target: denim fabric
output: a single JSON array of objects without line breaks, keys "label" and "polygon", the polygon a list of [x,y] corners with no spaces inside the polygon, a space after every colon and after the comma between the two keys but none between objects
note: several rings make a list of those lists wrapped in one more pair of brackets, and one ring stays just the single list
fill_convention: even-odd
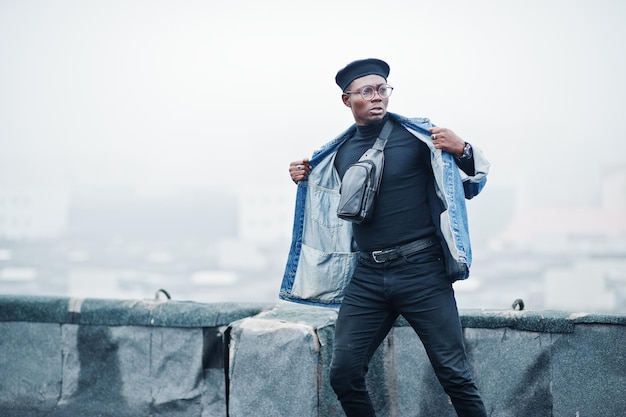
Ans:
[{"label": "denim fabric", "polygon": [[[334,167],[334,157],[340,145],[356,131],[354,125],[312,155],[310,162],[313,168],[307,180],[298,184],[291,246],[279,294],[281,299],[315,305],[340,306],[344,290],[354,271],[359,256],[352,242],[352,223],[337,218],[336,211],[339,200],[340,179]],[[469,177],[459,169],[452,155],[434,148],[428,129],[434,125],[426,118],[407,118],[389,112],[390,117],[429,146],[431,153],[431,165],[434,172],[436,196],[432,203],[438,205],[435,213],[442,212],[435,222],[439,229],[439,236],[445,251],[447,273],[452,281],[468,277],[472,259],[467,220],[465,198],[470,199],[479,193],[485,185],[489,166],[481,150],[473,144],[476,175]]]},{"label": "denim fabric", "polygon": [[380,264],[361,258],[346,291],[336,324],[333,358],[330,373],[331,384],[348,417],[375,417],[374,409],[367,391],[365,379],[369,363],[375,351],[384,339],[400,314],[408,321],[420,338],[438,378],[460,417],[483,417],[487,415],[478,390],[472,378],[466,357],[461,326],[451,282],[446,274],[441,247],[436,245],[420,252]]}]

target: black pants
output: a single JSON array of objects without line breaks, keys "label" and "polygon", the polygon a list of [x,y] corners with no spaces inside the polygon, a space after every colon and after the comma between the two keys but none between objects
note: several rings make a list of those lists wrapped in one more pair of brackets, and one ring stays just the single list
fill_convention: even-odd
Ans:
[{"label": "black pants", "polygon": [[345,412],[348,417],[375,417],[375,412],[366,388],[365,377],[372,356],[391,329],[400,314],[407,320],[420,338],[439,381],[450,398],[459,417],[487,417],[486,411],[468,366],[460,321],[451,283],[446,275],[440,246],[436,245],[414,254],[378,264],[371,260],[361,259],[347,288],[336,324],[333,358],[330,374],[330,382]]}]

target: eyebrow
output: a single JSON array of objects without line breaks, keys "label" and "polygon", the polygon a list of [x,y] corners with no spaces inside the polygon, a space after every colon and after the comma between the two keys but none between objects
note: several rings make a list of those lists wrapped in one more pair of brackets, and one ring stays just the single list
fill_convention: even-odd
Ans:
[{"label": "eyebrow", "polygon": [[[369,86],[370,87],[375,87],[377,88],[383,85],[385,85],[388,83],[386,82],[382,82],[384,83],[376,84],[368,84],[364,85],[358,89],[362,89]],[[357,91],[355,90],[347,90],[350,91]]]}]

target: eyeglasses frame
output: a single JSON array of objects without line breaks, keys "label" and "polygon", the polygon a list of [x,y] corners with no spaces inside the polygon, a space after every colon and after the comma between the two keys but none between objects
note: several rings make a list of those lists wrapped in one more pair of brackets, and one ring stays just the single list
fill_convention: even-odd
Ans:
[{"label": "eyeglasses frame", "polygon": [[[344,94],[350,94],[359,93],[363,99],[368,101],[373,99],[376,95],[376,92],[383,99],[389,98],[390,97],[392,93],[394,88],[390,85],[386,83],[379,85],[376,89],[376,87],[372,85],[368,85],[364,86],[359,90],[353,91],[344,91]],[[370,87],[374,90],[374,95],[370,98],[365,98],[363,95],[363,90],[369,87]],[[380,89],[384,87],[389,88],[390,90],[390,94],[385,97],[383,97],[380,93]]]}]

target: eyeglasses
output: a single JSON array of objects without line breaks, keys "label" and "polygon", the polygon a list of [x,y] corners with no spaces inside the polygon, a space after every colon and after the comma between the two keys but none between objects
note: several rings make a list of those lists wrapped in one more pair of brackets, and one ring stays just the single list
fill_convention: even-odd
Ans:
[{"label": "eyeglasses", "polygon": [[346,91],[343,93],[348,94],[359,93],[364,100],[371,100],[375,97],[375,93],[378,92],[379,96],[383,99],[390,97],[393,91],[393,87],[387,84],[382,84],[377,88],[373,86],[369,85],[365,86],[361,90],[357,91]]}]

